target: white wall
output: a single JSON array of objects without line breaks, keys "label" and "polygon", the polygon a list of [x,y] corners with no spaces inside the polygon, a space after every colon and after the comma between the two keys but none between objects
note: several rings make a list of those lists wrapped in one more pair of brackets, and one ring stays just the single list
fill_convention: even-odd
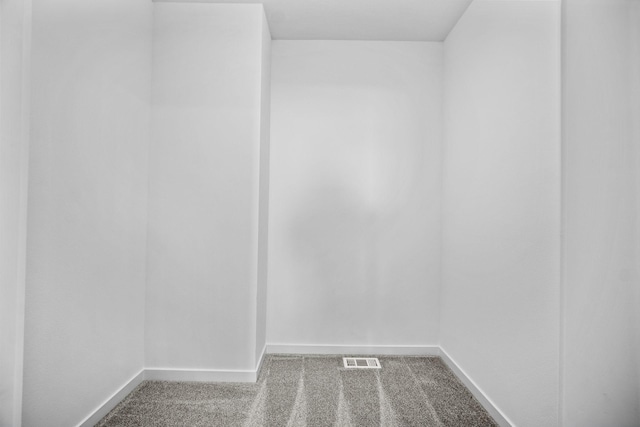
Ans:
[{"label": "white wall", "polygon": [[30,11],[31,2],[23,0],[3,0],[0,5],[0,233],[0,426],[20,426],[21,420],[24,314],[26,219],[26,207],[28,156],[28,94],[30,50],[29,37],[31,28]]},{"label": "white wall", "polygon": [[640,92],[640,0],[564,0],[563,82],[564,166],[564,254],[565,258],[563,360],[563,426],[614,426],[640,426],[640,339],[639,218]]},{"label": "white wall", "polygon": [[442,44],[418,42],[296,41],[274,41],[272,45],[272,102],[269,240],[268,342],[274,344],[387,345],[421,345],[437,343],[439,307],[442,92]]},{"label": "white wall", "polygon": [[559,46],[559,3],[543,1],[479,1],[473,3],[445,41],[445,131],[444,169],[442,325],[440,343],[450,356],[514,424],[520,426],[558,426],[560,234]]},{"label": "white wall", "polygon": [[270,138],[271,80],[271,37],[266,17],[263,13],[262,24],[262,42],[261,75],[260,147],[259,182],[259,215],[258,224],[259,228],[258,245],[258,280],[256,324],[256,362],[257,364],[266,345],[266,327],[268,268],[268,233],[270,154]]},{"label": "white wall", "polygon": [[29,180],[23,422],[24,426],[71,426],[82,420],[143,368],[143,343],[145,268],[147,161],[150,91],[149,83],[151,56],[151,3],[146,0],[103,0],[87,2],[82,0],[38,0],[33,2],[31,106],[31,139]]},{"label": "white wall", "polygon": [[263,9],[261,5],[243,5],[188,3],[154,3],[154,45],[152,103],[152,141],[150,151],[148,277],[146,308],[146,366],[151,368],[241,370],[255,370],[258,288],[258,250],[260,151],[261,135],[266,137],[266,130],[261,124],[262,89]]}]

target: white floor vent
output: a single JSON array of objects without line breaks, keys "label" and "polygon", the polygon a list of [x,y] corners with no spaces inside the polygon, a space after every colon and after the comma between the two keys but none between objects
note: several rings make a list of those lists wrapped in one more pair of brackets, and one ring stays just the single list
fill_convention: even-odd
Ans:
[{"label": "white floor vent", "polygon": [[376,358],[364,358],[348,357],[344,357],[343,360],[344,364],[344,368],[353,369],[381,369],[380,361]]}]

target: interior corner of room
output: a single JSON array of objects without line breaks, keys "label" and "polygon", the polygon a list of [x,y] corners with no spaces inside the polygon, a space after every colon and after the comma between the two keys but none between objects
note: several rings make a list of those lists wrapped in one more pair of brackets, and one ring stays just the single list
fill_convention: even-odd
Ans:
[{"label": "interior corner of room", "polygon": [[438,355],[500,425],[527,427],[639,426],[640,420],[640,0],[423,0],[326,0],[322,6],[303,0],[224,1],[78,0],[0,0],[0,427],[92,426],[144,380],[235,382],[255,382],[266,354]]}]

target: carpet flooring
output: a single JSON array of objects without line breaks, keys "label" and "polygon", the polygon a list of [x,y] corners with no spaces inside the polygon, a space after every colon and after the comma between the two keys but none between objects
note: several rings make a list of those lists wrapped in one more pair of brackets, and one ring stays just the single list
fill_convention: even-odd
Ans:
[{"label": "carpet flooring", "polygon": [[369,427],[433,426],[442,427],[456,426],[471,427],[498,426],[495,422],[439,357],[379,357],[383,369],[344,370],[341,356],[306,356],[270,355],[265,357],[257,383],[210,383],[147,381],[142,383],[96,425],[100,427],[169,426],[308,427],[340,426]]}]

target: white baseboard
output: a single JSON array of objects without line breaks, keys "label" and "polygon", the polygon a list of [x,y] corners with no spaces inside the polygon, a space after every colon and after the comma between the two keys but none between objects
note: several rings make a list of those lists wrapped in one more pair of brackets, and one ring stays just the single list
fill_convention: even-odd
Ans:
[{"label": "white baseboard", "polygon": [[259,360],[257,361],[255,370],[256,376],[256,381],[259,375],[267,350],[267,344],[265,344],[262,350]]},{"label": "white baseboard", "polygon": [[201,369],[180,369],[153,367],[145,369],[145,380],[156,381],[175,381],[198,382],[256,382],[266,351],[267,346],[265,345],[262,350],[261,355],[254,370],[223,370]]},{"label": "white baseboard", "polygon": [[110,397],[90,415],[80,422],[77,427],[92,427],[102,419],[107,414],[144,380],[159,381],[177,381],[200,382],[242,382],[249,383],[257,381],[257,377],[266,353],[266,344],[262,351],[260,358],[257,362],[255,370],[210,370],[188,369],[156,368],[147,368],[143,369]]},{"label": "white baseboard", "polygon": [[440,357],[445,363],[454,373],[493,418],[501,427],[511,427],[515,425],[486,395],[482,390],[450,356],[444,349],[440,347]]},{"label": "white baseboard", "polygon": [[421,346],[400,346],[382,345],[370,346],[354,345],[350,346],[336,345],[304,345],[282,344],[267,344],[264,348],[254,370],[209,370],[158,368],[147,368],[140,371],[90,415],[81,422],[77,427],[92,427],[106,415],[136,387],[144,380],[169,381],[224,382],[256,382],[259,373],[266,354],[275,354],[362,355],[439,356],[501,427],[511,427],[515,425],[497,407],[444,349],[437,345]]},{"label": "white baseboard", "polygon": [[347,346],[343,345],[311,345],[277,344],[267,344],[267,354],[308,354],[329,355],[333,354],[342,355],[398,355],[403,356],[407,355],[426,356],[439,356],[439,346],[435,345],[411,345],[405,346],[383,345],[351,345]]},{"label": "white baseboard", "polygon": [[256,382],[257,376],[255,370],[219,370],[197,369],[183,369],[161,368],[145,368],[145,380],[158,381],[176,381],[199,382]]},{"label": "white baseboard", "polygon": [[110,397],[90,415],[77,425],[80,427],[92,427],[100,421],[105,416],[146,378],[144,368]]}]

